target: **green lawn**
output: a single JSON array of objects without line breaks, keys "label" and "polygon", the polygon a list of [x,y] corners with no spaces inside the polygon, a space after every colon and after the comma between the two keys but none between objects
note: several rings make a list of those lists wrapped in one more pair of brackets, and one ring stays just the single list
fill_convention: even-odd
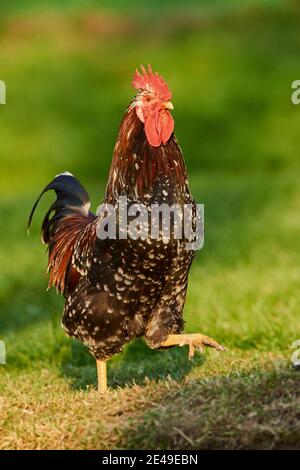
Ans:
[{"label": "green lawn", "polygon": [[[103,13],[92,0],[84,10],[77,1],[36,8],[35,2],[11,3],[0,20],[1,78],[7,84],[7,104],[0,107],[0,218],[0,340],[6,341],[7,365],[0,365],[0,449],[49,448],[300,448],[300,374],[291,365],[291,343],[300,338],[299,312],[300,246],[300,171],[298,149],[300,122],[300,107],[290,104],[291,82],[300,78],[299,47],[299,6],[279,7],[276,1],[247,1],[240,7],[228,7],[220,0],[210,7],[208,2],[183,8],[181,1],[171,10],[170,1],[159,15],[155,1],[149,11],[135,9],[136,2],[132,2],[132,14],[123,14],[123,2],[107,2]],[[186,332],[200,331],[220,341],[230,349],[225,353],[209,351],[188,362],[186,347],[163,352],[150,351],[142,341],[132,343],[109,363],[109,381],[112,391],[106,398],[97,396],[95,363],[83,346],[65,336],[59,325],[63,302],[54,291],[46,292],[46,259],[39,235],[41,219],[52,198],[49,194],[38,209],[29,238],[26,232],[27,218],[34,200],[44,185],[57,173],[68,170],[77,176],[90,192],[95,210],[102,197],[119,122],[133,93],[129,83],[136,65],[149,62],[164,75],[174,94],[176,133],[186,157],[194,198],[205,205],[206,243],[192,267],[185,313]]]}]

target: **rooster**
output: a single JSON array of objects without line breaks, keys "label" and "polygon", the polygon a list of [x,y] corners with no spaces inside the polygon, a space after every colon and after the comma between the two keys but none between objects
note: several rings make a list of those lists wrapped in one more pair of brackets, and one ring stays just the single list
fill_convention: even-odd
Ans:
[{"label": "rooster", "polygon": [[[202,352],[205,345],[220,350],[226,349],[217,342],[203,334],[183,334],[183,313],[188,281],[188,276],[195,250],[187,250],[183,239],[174,238],[174,233],[167,239],[161,238],[162,228],[159,224],[159,237],[99,237],[99,228],[105,219],[103,210],[94,215],[90,210],[90,200],[88,194],[75,177],[66,171],[55,177],[42,191],[30,214],[28,228],[39,200],[46,191],[54,190],[57,196],[44,218],[41,230],[43,243],[47,245],[49,253],[48,269],[49,273],[49,287],[54,286],[65,298],[62,325],[67,334],[83,342],[96,359],[98,376],[98,389],[102,392],[107,391],[107,360],[120,351],[125,344],[137,337],[143,337],[150,348],[160,349],[178,346],[188,345],[190,359],[194,354],[196,348]],[[190,193],[184,157],[173,132],[174,121],[170,112],[173,108],[171,101],[172,95],[164,79],[152,70],[150,66],[135,72],[132,84],[137,91],[135,98],[130,102],[120,126],[114,151],[104,200],[101,207],[109,204],[117,208],[119,196],[126,196],[129,206],[136,203],[143,204],[150,213],[154,203],[182,206],[190,204],[194,210],[196,205]]]}]

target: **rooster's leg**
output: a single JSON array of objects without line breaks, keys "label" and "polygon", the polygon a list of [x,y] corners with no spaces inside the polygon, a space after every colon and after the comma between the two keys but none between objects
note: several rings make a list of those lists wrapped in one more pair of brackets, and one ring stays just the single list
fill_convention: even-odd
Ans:
[{"label": "rooster's leg", "polygon": [[97,360],[97,365],[98,385],[98,392],[102,393],[106,393],[107,391],[107,365],[106,360]]},{"label": "rooster's leg", "polygon": [[220,351],[226,350],[226,348],[221,345],[217,342],[209,337],[199,333],[193,334],[172,334],[167,337],[159,346],[166,347],[178,345],[179,346],[189,345],[189,358],[191,359],[194,355],[196,349],[203,353],[204,346],[212,347]]}]

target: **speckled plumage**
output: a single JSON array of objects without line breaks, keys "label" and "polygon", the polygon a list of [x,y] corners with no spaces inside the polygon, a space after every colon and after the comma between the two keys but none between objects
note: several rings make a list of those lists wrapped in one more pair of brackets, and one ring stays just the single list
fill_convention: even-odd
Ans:
[{"label": "speckled plumage", "polygon": [[[129,238],[124,240],[98,239],[96,232],[101,217],[90,213],[87,193],[73,176],[64,174],[55,178],[44,190],[55,189],[58,198],[46,215],[42,229],[43,239],[49,248],[50,285],[54,285],[65,297],[65,304],[62,323],[67,334],[85,343],[96,359],[106,359],[121,350],[123,345],[135,337],[143,336],[151,348],[158,348],[169,334],[180,333],[183,328],[183,310],[187,288],[188,274],[195,252],[185,250],[185,240],[178,240],[171,237],[168,241],[160,239],[133,240]],[[143,124],[138,118],[131,103],[121,124],[115,148],[104,202],[116,205],[119,195],[126,195],[130,203],[142,202],[149,207],[154,203],[163,203],[183,205],[189,203],[195,205],[189,190],[186,170],[182,153],[173,134],[167,143],[158,147],[152,147],[147,141]]]}]

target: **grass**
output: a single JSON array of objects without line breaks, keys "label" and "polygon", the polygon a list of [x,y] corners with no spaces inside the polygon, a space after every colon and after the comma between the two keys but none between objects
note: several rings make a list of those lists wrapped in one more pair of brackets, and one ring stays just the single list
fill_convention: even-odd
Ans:
[{"label": "grass", "polygon": [[[65,2],[66,8],[34,8],[34,1],[23,8],[10,6],[0,21],[1,58],[4,65],[0,78],[7,83],[7,105],[0,107],[1,158],[0,336],[7,346],[7,364],[0,367],[0,449],[77,448],[300,448],[299,371],[291,367],[291,343],[299,337],[299,279],[300,275],[299,224],[300,200],[298,142],[300,109],[290,103],[291,83],[300,75],[298,26],[300,12],[296,4],[280,8],[275,2],[248,2],[245,6],[228,9],[187,8],[170,10],[123,14],[121,2],[111,11],[109,3],[104,13],[91,3],[90,9],[77,8],[80,2]],[[138,63],[148,61],[165,74],[174,94],[176,132],[186,157],[194,197],[205,204],[206,237],[204,249],[198,255],[191,271],[185,314],[187,332],[200,331],[222,341],[230,350],[222,355],[210,350],[188,362],[185,348],[162,352],[150,351],[141,340],[131,343],[121,354],[110,361],[109,382],[112,390],[108,397],[100,398],[95,391],[96,377],[94,362],[82,345],[65,337],[59,325],[63,301],[52,291],[46,292],[44,248],[39,243],[40,220],[52,197],[47,195],[38,212],[29,239],[26,233],[27,215],[39,191],[56,174],[67,169],[77,175],[90,192],[95,209],[102,197],[119,120],[132,94],[129,85],[132,72]]]},{"label": "grass", "polygon": [[158,382],[148,380],[146,385],[125,386],[111,391],[108,396],[100,398],[93,388],[70,392],[70,382],[59,376],[55,370],[43,369],[30,374],[24,373],[0,387],[1,394],[5,392],[0,401],[2,425],[0,431],[1,449],[109,449],[114,448],[138,449],[209,449],[226,448],[247,449],[297,448],[299,444],[299,429],[300,407],[299,393],[300,373],[280,362],[274,367],[274,357],[260,354],[255,357],[253,353],[239,356],[231,353],[219,360],[215,356],[182,383],[169,378]]}]

